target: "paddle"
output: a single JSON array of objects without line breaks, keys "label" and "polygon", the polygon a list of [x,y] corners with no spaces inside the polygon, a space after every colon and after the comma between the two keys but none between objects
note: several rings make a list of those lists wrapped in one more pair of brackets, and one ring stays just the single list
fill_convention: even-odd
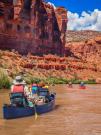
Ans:
[{"label": "paddle", "polygon": [[38,115],[36,109],[35,104],[34,104],[35,116],[35,121],[38,117]]},{"label": "paddle", "polygon": [[29,101],[29,105],[30,107],[34,107],[35,115],[35,120],[36,120],[38,116],[35,104],[35,102],[31,101]]}]

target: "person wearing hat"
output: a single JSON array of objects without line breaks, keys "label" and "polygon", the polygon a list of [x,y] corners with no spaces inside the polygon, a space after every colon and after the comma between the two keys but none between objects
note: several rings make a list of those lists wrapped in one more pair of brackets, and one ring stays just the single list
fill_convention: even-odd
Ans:
[{"label": "person wearing hat", "polygon": [[28,96],[30,93],[27,86],[26,87],[26,82],[23,80],[21,76],[16,76],[15,79],[14,79],[12,84],[13,84],[11,87],[11,93],[24,93],[24,95]]},{"label": "person wearing hat", "polygon": [[33,83],[31,87],[32,94],[37,94],[38,92],[38,87],[37,83]]},{"label": "person wearing hat", "polygon": [[84,82],[82,81],[80,84],[79,88],[81,89],[85,89],[86,87]]},{"label": "person wearing hat", "polygon": [[50,88],[46,85],[45,84],[44,82],[41,82],[37,85],[39,86],[38,91],[38,95],[39,97],[43,97],[43,100],[45,97],[45,102],[49,102],[50,100],[50,93],[48,88]]},{"label": "person wearing hat", "polygon": [[28,98],[30,95],[30,93],[27,86],[26,87],[26,82],[23,80],[21,76],[16,76],[14,80],[13,81],[11,88],[11,94],[10,101],[11,99],[11,104],[15,104],[19,106],[24,106],[28,105]]},{"label": "person wearing hat", "polygon": [[47,89],[50,87],[43,82],[40,82],[38,85],[39,87]]},{"label": "person wearing hat", "polygon": [[68,82],[68,87],[71,88],[72,88],[72,82],[70,82],[72,81]]},{"label": "person wearing hat", "polygon": [[82,81],[80,84],[81,87],[85,86],[85,83]]},{"label": "person wearing hat", "polygon": [[48,89],[49,87],[50,86],[46,85],[42,88],[44,88]]}]

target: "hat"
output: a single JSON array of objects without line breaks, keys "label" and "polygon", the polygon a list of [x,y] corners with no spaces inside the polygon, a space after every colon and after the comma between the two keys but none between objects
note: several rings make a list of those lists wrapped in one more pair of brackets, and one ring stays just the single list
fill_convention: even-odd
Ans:
[{"label": "hat", "polygon": [[82,84],[84,84],[83,80],[81,83]]},{"label": "hat", "polygon": [[49,87],[50,86],[46,85],[43,87],[48,89]]},{"label": "hat", "polygon": [[71,80],[68,84],[72,84]]},{"label": "hat", "polygon": [[26,83],[22,78],[21,76],[16,76],[14,81],[13,79],[13,84],[16,85],[22,84],[25,85]]}]

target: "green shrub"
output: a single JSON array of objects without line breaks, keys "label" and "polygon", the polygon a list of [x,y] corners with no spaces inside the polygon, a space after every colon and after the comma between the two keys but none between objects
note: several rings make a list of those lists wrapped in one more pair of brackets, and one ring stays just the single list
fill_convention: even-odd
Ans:
[{"label": "green shrub", "polygon": [[64,84],[68,83],[68,80],[64,78],[58,78],[54,77],[50,77],[46,79],[45,82],[47,82],[49,84]]},{"label": "green shrub", "polygon": [[32,81],[32,83],[38,83],[43,80],[39,78],[33,78]]},{"label": "green shrub", "polygon": [[41,81],[42,81],[42,79],[31,76],[28,76],[24,77],[24,79],[25,80],[27,84],[38,83]]},{"label": "green shrub", "polygon": [[77,79],[77,77],[73,77],[73,78],[69,80],[65,78],[49,77],[45,79],[41,78],[39,78],[27,75],[28,76],[24,77],[24,81],[25,80],[27,84],[38,83],[41,81],[46,83],[47,84],[67,84],[68,82],[72,82],[74,84],[80,84],[82,80],[85,84],[96,84],[95,80],[91,80],[89,79],[88,81]]},{"label": "green shrub", "polygon": [[3,88],[9,89],[11,85],[10,82],[10,80],[6,72],[2,69],[0,69],[0,89]]},{"label": "green shrub", "polygon": [[96,84],[96,80],[92,79],[88,79],[88,80],[84,82],[87,84]]},{"label": "green shrub", "polygon": [[79,84],[83,81],[85,84],[96,84],[96,80],[92,79],[88,79],[87,81],[83,80],[81,80],[73,78],[74,79],[69,80],[74,84]]},{"label": "green shrub", "polygon": [[70,81],[74,84],[80,84],[80,83],[82,80],[71,79]]}]

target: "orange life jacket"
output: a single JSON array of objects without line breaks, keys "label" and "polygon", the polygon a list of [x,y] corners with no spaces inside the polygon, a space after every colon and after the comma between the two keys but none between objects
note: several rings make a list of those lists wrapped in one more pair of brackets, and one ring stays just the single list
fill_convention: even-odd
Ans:
[{"label": "orange life jacket", "polygon": [[24,86],[22,85],[15,85],[13,88],[12,93],[24,93]]}]

